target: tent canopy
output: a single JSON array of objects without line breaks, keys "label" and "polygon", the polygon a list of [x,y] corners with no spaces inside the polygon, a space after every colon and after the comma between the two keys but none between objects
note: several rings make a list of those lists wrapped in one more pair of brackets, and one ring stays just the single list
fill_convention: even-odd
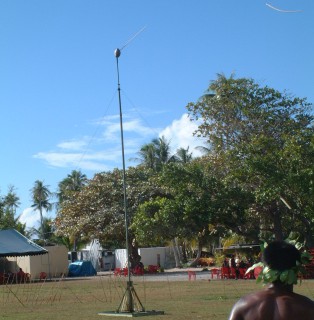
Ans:
[{"label": "tent canopy", "polygon": [[0,257],[4,257],[11,256],[15,257],[20,256],[28,256],[39,255],[48,253],[48,251],[33,242],[14,229],[8,229],[6,230],[0,230]]}]

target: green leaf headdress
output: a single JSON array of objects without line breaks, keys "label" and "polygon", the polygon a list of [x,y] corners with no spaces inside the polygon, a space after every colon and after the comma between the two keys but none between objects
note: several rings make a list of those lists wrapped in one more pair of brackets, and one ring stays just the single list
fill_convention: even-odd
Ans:
[{"label": "green leaf headdress", "polygon": [[[296,261],[296,265],[289,269],[281,271],[273,269],[268,266],[263,262],[256,263],[246,271],[246,275],[247,274],[252,271],[257,267],[261,267],[262,269],[257,278],[257,283],[261,282],[264,284],[273,283],[271,282],[279,281],[284,284],[290,285],[296,284],[299,277],[301,282],[302,278],[306,273],[305,265],[309,264],[311,257],[311,255],[304,249],[304,245],[297,241],[294,234],[290,234],[289,238],[285,240],[287,242],[293,245],[300,251],[301,261]],[[263,253],[268,244],[266,242],[261,245],[261,252]]]}]

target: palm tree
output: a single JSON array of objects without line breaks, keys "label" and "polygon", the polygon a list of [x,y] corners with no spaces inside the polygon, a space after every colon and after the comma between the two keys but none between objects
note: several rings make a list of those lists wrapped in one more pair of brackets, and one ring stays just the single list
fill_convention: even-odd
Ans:
[{"label": "palm tree", "polygon": [[161,138],[157,138],[153,139],[150,143],[143,145],[138,153],[138,155],[141,157],[132,159],[138,161],[143,165],[149,168],[153,169],[157,171],[161,170],[162,166],[167,163],[176,161],[176,157],[173,155],[171,155],[170,144],[163,135]]},{"label": "palm tree", "polygon": [[2,196],[0,199],[0,222],[4,213],[5,203],[5,202]]},{"label": "palm tree", "polygon": [[189,147],[187,147],[187,149],[180,147],[182,148],[177,149],[176,156],[178,162],[185,164],[189,162],[193,159],[192,154],[192,152],[189,152]]},{"label": "palm tree", "polygon": [[82,174],[80,170],[73,170],[70,175],[69,173],[66,178],[61,181],[58,186],[59,190],[58,195],[59,201],[60,203],[65,200],[70,196],[71,192],[76,192],[81,190],[86,184],[88,180],[86,175]]},{"label": "palm tree", "polygon": [[133,159],[140,162],[145,166],[151,169],[154,169],[156,165],[156,152],[155,147],[153,143],[150,143],[143,145],[138,153],[138,154],[140,158]]},{"label": "palm tree", "polygon": [[16,195],[14,186],[9,186],[8,194],[4,197],[4,205],[9,211],[12,215],[14,218],[16,211],[16,209],[20,206],[19,197]]},{"label": "palm tree", "polygon": [[212,147],[209,141],[208,140],[205,144],[205,146],[199,146],[195,147],[195,149],[200,151],[202,154],[206,156],[206,155],[210,155],[213,152]]},{"label": "palm tree", "polygon": [[[43,217],[43,221],[42,225],[38,228],[32,227],[29,231],[29,232],[30,237],[37,236],[40,240],[38,241],[37,239],[36,243],[40,245],[62,243],[61,237],[55,236],[55,227],[52,219],[47,217]],[[42,234],[45,234],[45,240],[40,239],[40,238]]]},{"label": "palm tree", "polygon": [[45,241],[44,225],[43,216],[43,209],[47,210],[45,211],[49,211],[52,209],[52,205],[49,201],[52,195],[52,194],[49,189],[49,186],[45,185],[43,181],[37,180],[36,179],[34,186],[31,190],[31,194],[33,203],[32,208],[33,206],[34,210],[39,210],[40,215],[41,229],[42,234],[41,235],[43,240]]}]

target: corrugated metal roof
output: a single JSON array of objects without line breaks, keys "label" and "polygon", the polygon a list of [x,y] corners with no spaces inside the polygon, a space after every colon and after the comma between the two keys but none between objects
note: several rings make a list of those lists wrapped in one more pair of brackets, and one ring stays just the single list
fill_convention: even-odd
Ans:
[{"label": "corrugated metal roof", "polygon": [[217,250],[217,249],[221,250],[225,250],[240,249],[244,248],[248,249],[246,248],[260,247],[260,245],[258,244],[235,244],[237,245],[233,245],[226,248],[220,247],[215,249]]}]

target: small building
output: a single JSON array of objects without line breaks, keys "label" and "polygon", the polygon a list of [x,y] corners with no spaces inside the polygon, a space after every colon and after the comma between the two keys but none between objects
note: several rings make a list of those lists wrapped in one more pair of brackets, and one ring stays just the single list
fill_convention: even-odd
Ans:
[{"label": "small building", "polygon": [[0,272],[3,273],[9,272],[16,273],[21,268],[25,273],[29,273],[33,279],[40,277],[40,273],[43,272],[50,277],[56,276],[58,277],[62,274],[67,274],[68,265],[67,254],[67,250],[65,246],[53,246],[41,247],[14,229],[8,229],[6,230],[0,230]]},{"label": "small building", "polygon": [[11,272],[15,272],[22,268],[25,273],[29,273],[32,279],[36,279],[40,278],[40,273],[44,272],[50,278],[60,277],[68,274],[68,252],[66,246],[60,245],[62,246],[51,246],[43,247],[48,253],[43,255],[27,256],[11,257],[7,257],[7,267]]},{"label": "small building", "polygon": [[[148,248],[138,248],[138,253],[141,257],[141,261],[145,267],[151,265],[157,265],[165,269],[171,268],[175,267],[175,263],[173,249],[172,247],[152,247]],[[116,268],[123,268],[127,266],[127,260],[126,249],[115,249],[115,264]]]}]

